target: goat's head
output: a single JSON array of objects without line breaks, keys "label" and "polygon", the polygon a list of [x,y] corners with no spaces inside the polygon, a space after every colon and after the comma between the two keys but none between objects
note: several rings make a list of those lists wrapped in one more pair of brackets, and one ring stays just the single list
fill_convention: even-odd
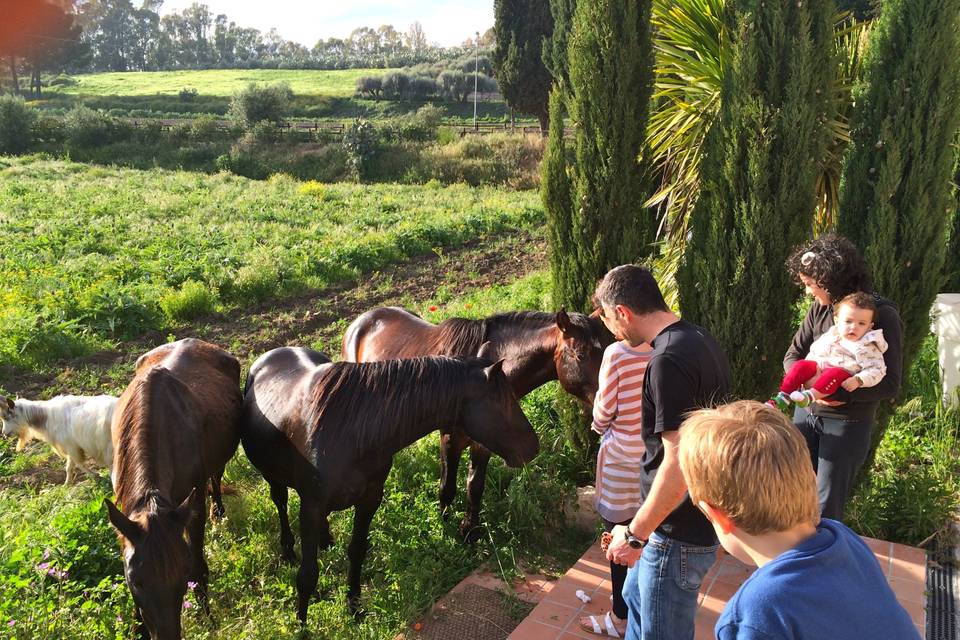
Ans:
[{"label": "goat's head", "polygon": [[2,423],[2,432],[3,436],[17,435],[19,439],[16,447],[16,451],[21,451],[31,439],[26,424],[23,419],[14,400],[8,397],[0,396],[0,423]]}]

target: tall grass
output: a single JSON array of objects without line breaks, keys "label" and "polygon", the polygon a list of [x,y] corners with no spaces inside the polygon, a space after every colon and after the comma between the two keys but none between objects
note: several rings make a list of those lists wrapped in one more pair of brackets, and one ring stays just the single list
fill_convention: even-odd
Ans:
[{"label": "tall grass", "polygon": [[[334,545],[320,554],[320,599],[310,606],[308,628],[314,638],[392,638],[473,569],[483,564],[511,579],[523,568],[556,571],[570,565],[588,543],[584,533],[563,528],[560,515],[573,492],[579,463],[576,453],[556,433],[552,403],[557,391],[550,385],[528,395],[522,406],[541,439],[541,454],[520,471],[508,468],[496,457],[490,462],[484,506],[487,535],[472,547],[461,543],[456,531],[457,517],[445,523],[437,508],[439,438],[433,434],[398,454],[386,485],[384,502],[373,521],[370,551],[363,574],[363,605],[368,614],[359,625],[346,612],[347,545],[352,526],[351,511],[337,513],[330,519]],[[110,491],[105,478],[98,484],[88,481],[73,487],[46,486],[37,491],[9,488],[0,490],[0,627],[11,638],[123,638],[130,634],[132,603],[124,584],[116,542],[100,502]],[[296,568],[279,564],[277,518],[267,488],[241,451],[228,466],[227,481],[237,492],[226,497],[227,521],[208,530],[207,555],[211,570],[212,619],[206,619],[193,608],[184,611],[185,637],[196,639],[301,638],[294,612]],[[512,284],[493,287],[460,296],[443,293],[416,308],[435,320],[451,315],[482,316],[499,311],[542,307],[548,301],[546,273],[535,273]],[[293,493],[290,508],[296,532],[299,504]],[[462,490],[454,509],[464,509]],[[464,468],[458,485],[463,488]]]},{"label": "tall grass", "polygon": [[455,246],[466,240],[506,230],[539,227],[543,216],[534,194],[454,186],[427,190],[395,185],[328,184],[320,198],[296,180],[278,175],[263,183],[225,174],[212,176],[156,170],[143,172],[54,161],[36,157],[0,158],[0,262],[0,364],[36,368],[55,358],[77,354],[152,329],[163,329],[209,309],[229,309],[348,279],[438,248]]}]

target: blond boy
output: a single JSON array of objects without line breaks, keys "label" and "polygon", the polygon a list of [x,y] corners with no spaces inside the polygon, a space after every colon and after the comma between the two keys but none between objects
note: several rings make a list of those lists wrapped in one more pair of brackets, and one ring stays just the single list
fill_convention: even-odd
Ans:
[{"label": "blond boy", "polygon": [[698,410],[687,419],[680,431],[679,462],[692,501],[701,509],[713,525],[722,546],[737,559],[759,567],[730,600],[716,624],[715,633],[720,640],[820,640],[826,638],[837,640],[872,638],[915,640],[920,636],[906,611],[899,605],[871,551],[856,534],[839,522],[820,518],[815,476],[810,469],[808,448],[799,432],[781,412],[759,402],[739,401],[713,409]]}]

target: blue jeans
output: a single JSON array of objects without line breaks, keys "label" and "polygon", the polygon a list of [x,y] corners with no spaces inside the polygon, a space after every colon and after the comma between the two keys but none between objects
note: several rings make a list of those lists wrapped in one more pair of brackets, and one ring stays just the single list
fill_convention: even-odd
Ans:
[{"label": "blue jeans", "polygon": [[629,608],[628,625],[624,640],[694,640],[695,618],[699,589],[704,577],[716,559],[717,545],[705,547],[687,544],[661,535],[655,532],[643,550],[641,557],[629,571],[623,589],[623,596]]}]

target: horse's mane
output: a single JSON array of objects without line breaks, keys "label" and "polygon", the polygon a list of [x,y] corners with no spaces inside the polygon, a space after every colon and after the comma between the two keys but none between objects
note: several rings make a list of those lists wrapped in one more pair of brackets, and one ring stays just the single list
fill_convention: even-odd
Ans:
[{"label": "horse's mane", "polygon": [[436,337],[433,339],[434,353],[453,356],[475,356],[481,345],[489,339],[492,333],[515,331],[519,333],[538,330],[556,324],[556,314],[537,311],[521,311],[496,314],[481,320],[473,320],[461,318],[450,318],[437,325]]},{"label": "horse's mane", "polygon": [[129,514],[145,507],[156,487],[158,470],[156,462],[158,449],[166,423],[186,421],[190,418],[180,415],[180,404],[173,400],[186,392],[186,387],[166,368],[154,366],[135,379],[133,391],[117,419],[119,434],[115,456],[115,492],[125,514]]},{"label": "horse's mane", "polygon": [[[352,440],[359,451],[396,435],[405,437],[424,426],[424,421],[435,416],[453,418],[460,413],[462,390],[471,378],[471,370],[490,364],[482,359],[433,356],[402,360],[392,360],[368,363],[335,363],[322,366],[312,381],[304,415],[312,440],[317,437],[333,440]],[[510,392],[504,378],[503,392]]]}]

